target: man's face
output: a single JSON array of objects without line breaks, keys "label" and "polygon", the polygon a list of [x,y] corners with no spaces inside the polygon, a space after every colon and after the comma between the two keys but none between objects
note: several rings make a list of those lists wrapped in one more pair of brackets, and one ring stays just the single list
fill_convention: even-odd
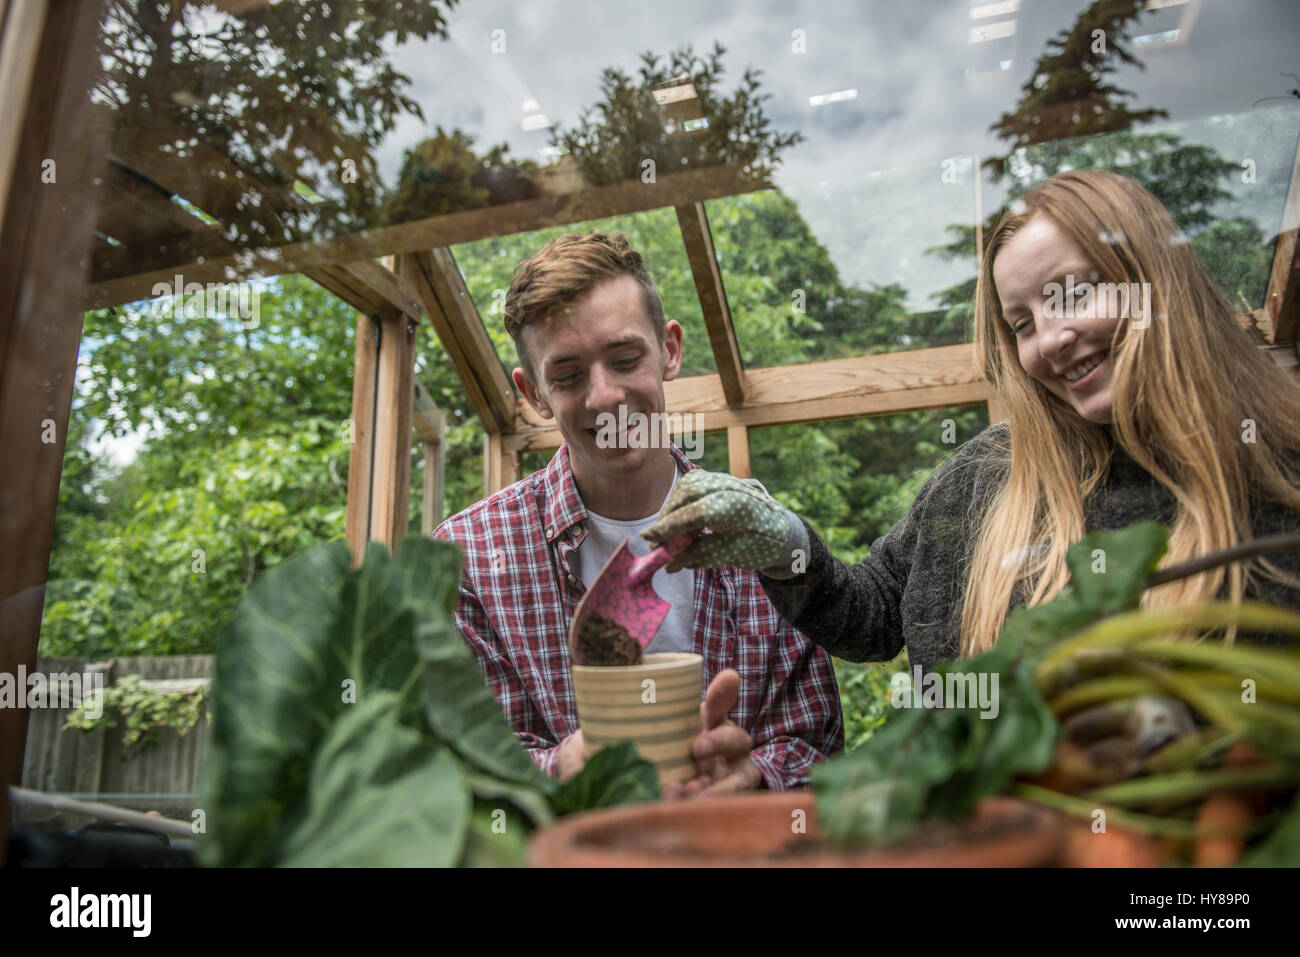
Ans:
[{"label": "man's face", "polygon": [[537,378],[534,382],[520,369],[513,370],[514,381],[531,406],[543,418],[554,418],[569,449],[571,461],[579,480],[617,482],[638,473],[659,450],[645,447],[632,448],[624,433],[614,442],[598,441],[604,412],[619,418],[621,405],[626,409],[622,419],[635,424],[637,412],[648,417],[665,410],[663,383],[676,377],[680,369],[682,332],[677,321],[668,321],[661,342],[647,314],[640,284],[630,275],[605,281],[546,320],[530,322],[521,329],[521,340]]},{"label": "man's face", "polygon": [[1111,339],[1119,318],[1103,296],[1082,296],[1071,302],[1068,297],[1051,295],[1058,289],[1067,290],[1082,283],[1096,283],[1099,277],[1094,266],[1078,243],[1049,217],[1040,213],[1032,217],[1000,250],[992,268],[1004,319],[1014,335],[1020,362],[1026,373],[1070,405],[1082,417],[1094,423],[1110,423],[1112,410],[1112,376]]}]

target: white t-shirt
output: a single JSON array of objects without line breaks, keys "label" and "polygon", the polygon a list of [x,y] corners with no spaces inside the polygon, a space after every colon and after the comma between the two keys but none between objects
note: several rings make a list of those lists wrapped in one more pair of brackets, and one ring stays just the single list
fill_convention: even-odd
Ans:
[{"label": "white t-shirt", "polygon": [[[646,648],[646,652],[695,652],[694,586],[696,570],[686,569],[670,574],[661,567],[652,577],[651,584],[658,595],[671,606],[664,621]],[[588,588],[616,549],[626,540],[633,555],[647,555],[654,547],[638,533],[656,523],[668,496],[659,511],[648,517],[626,521],[613,520],[597,514],[588,508],[588,529],[578,550],[579,576]],[[675,473],[673,483],[674,487],[680,473]]]}]

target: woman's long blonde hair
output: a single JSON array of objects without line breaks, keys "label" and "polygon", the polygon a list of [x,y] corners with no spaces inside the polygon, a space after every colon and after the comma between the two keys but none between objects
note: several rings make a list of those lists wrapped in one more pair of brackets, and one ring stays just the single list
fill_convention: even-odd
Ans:
[{"label": "woman's long blonde hair", "polygon": [[[1253,342],[1161,203],[1136,182],[1105,170],[1062,172],[1023,197],[991,235],[978,274],[975,310],[976,360],[1009,415],[1008,478],[985,513],[973,552],[961,622],[963,656],[992,648],[1019,589],[1030,606],[1054,597],[1067,584],[1066,549],[1085,534],[1083,503],[1107,472],[1113,442],[1103,427],[1086,420],[1022,369],[1013,335],[1003,317],[991,270],[1000,249],[1032,216],[1047,215],[1082,247],[1103,281],[1150,283],[1145,330],[1121,318],[1111,342],[1113,435],[1135,461],[1171,491],[1177,502],[1164,565],[1172,565],[1252,538],[1252,506],[1262,497],[1300,510],[1300,387]],[[1240,600],[1253,574],[1300,586],[1269,561],[1257,558],[1245,567],[1236,563],[1146,591],[1142,607],[1176,606],[1217,597],[1226,580],[1226,599]]]}]

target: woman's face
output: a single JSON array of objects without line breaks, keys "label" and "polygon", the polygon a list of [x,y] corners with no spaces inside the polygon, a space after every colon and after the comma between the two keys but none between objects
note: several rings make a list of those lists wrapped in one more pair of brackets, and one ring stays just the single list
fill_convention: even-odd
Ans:
[{"label": "woman's face", "polygon": [[1001,248],[993,265],[993,276],[1003,315],[1016,343],[1020,362],[1026,373],[1060,397],[1088,421],[1102,424],[1111,422],[1112,361],[1109,347],[1118,320],[1115,297],[1095,294],[1099,273],[1076,241],[1045,214],[1037,213]]}]

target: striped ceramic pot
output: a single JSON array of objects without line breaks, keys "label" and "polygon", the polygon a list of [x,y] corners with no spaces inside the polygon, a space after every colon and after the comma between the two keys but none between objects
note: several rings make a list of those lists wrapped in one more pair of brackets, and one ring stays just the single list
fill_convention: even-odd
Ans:
[{"label": "striped ceramic pot", "polygon": [[643,655],[642,664],[631,666],[572,666],[579,722],[589,756],[603,747],[626,739],[634,741],[641,756],[657,767],[661,784],[688,780],[696,775],[690,751],[691,740],[699,733],[703,672],[703,656],[683,653],[653,653]]}]

